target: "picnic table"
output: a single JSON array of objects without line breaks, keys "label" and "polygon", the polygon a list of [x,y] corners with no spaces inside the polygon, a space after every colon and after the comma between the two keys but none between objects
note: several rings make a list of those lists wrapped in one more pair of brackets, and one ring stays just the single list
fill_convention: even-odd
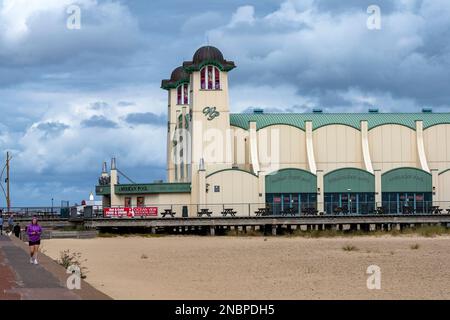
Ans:
[{"label": "picnic table", "polygon": [[290,207],[287,208],[282,211],[281,212],[282,216],[290,215],[295,216],[296,212],[295,213],[294,208]]},{"label": "picnic table", "polygon": [[257,217],[260,216],[264,216],[268,215],[269,211],[267,208],[257,208],[259,209],[255,211],[255,213]]},{"label": "picnic table", "polygon": [[305,215],[316,215],[318,214],[318,210],[316,208],[312,207],[308,207],[303,209],[302,210],[301,212]]},{"label": "picnic table", "polygon": [[222,212],[222,214],[225,218],[229,213],[230,216],[235,217],[236,213],[236,211],[235,211],[231,208],[224,208]]},{"label": "picnic table", "polygon": [[442,209],[438,206],[431,206],[430,210],[432,214],[441,214],[443,210],[444,209]]},{"label": "picnic table", "polygon": [[198,217],[202,217],[203,215],[207,215],[207,217],[211,217],[212,212],[210,211],[208,210],[210,209],[205,208],[207,209],[200,209],[200,211],[198,213]]},{"label": "picnic table", "polygon": [[343,208],[341,207],[335,207],[333,210],[335,214],[339,215],[340,214],[343,212]]},{"label": "picnic table", "polygon": [[162,214],[162,217],[166,217],[166,215],[171,215],[169,216],[174,217],[176,213],[177,212],[175,212],[171,209],[164,209],[164,212],[160,213]]},{"label": "picnic table", "polygon": [[413,207],[407,206],[403,206],[403,214],[413,214],[415,210],[414,209]]}]

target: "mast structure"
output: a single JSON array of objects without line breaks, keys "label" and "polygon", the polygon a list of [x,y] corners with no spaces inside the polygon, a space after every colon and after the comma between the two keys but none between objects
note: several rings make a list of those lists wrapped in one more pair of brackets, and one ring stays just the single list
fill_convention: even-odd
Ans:
[{"label": "mast structure", "polygon": [[9,152],[7,152],[6,163],[6,178],[5,183],[6,181],[6,196],[7,208],[7,212],[10,213],[11,204],[10,191],[10,160],[11,160]]}]

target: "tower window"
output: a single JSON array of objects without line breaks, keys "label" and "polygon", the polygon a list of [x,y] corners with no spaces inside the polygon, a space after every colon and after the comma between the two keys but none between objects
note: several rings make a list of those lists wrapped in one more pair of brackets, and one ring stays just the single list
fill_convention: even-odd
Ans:
[{"label": "tower window", "polygon": [[177,89],[177,104],[180,105],[185,105],[189,104],[189,84],[185,83],[186,84],[181,84]]},{"label": "tower window", "polygon": [[218,68],[210,65],[211,66],[206,66],[202,69],[201,70],[201,89],[208,90],[220,90],[220,72]]}]

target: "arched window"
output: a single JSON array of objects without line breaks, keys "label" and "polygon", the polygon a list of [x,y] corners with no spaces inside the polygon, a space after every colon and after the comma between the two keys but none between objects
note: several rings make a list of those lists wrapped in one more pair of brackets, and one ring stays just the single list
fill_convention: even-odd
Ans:
[{"label": "arched window", "polygon": [[189,84],[185,83],[186,84],[181,84],[177,89],[177,104],[180,105],[185,105],[189,104]]},{"label": "arched window", "polygon": [[210,65],[211,66],[206,66],[202,69],[201,70],[201,89],[208,90],[220,90],[220,72],[218,68]]}]

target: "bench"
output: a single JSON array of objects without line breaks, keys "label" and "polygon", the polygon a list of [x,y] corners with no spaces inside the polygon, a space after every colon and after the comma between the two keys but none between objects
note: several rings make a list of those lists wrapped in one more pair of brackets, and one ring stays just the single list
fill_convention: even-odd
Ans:
[{"label": "bench", "polygon": [[235,217],[236,213],[236,211],[235,211],[231,208],[224,208],[223,212],[222,210],[222,214],[225,218],[229,213],[230,216]]},{"label": "bench", "polygon": [[317,209],[313,207],[307,207],[309,208],[305,208],[301,211],[305,216],[308,215],[318,215],[318,213],[319,213]]},{"label": "bench", "polygon": [[255,213],[257,217],[261,216],[265,216],[268,215],[269,210],[266,208],[257,208],[259,209],[255,211]]},{"label": "bench", "polygon": [[164,213],[163,211],[161,214],[164,219],[167,215],[171,215],[169,216],[174,217],[176,213],[177,212],[175,212],[171,209],[164,209]]},{"label": "bench", "polygon": [[414,214],[415,212],[414,208],[409,206],[403,206],[403,208],[402,213],[405,214]]},{"label": "bench", "polygon": [[284,216],[290,215],[295,216],[296,212],[295,213],[294,208],[290,207],[288,208],[284,209],[286,210],[281,211],[281,215]]},{"label": "bench", "polygon": [[198,217],[203,217],[201,216],[206,215],[207,217],[211,217],[212,212],[210,211],[208,210],[210,209],[199,209],[201,210],[197,213]]},{"label": "bench", "polygon": [[443,209],[442,209],[438,206],[431,206],[430,211],[431,214],[440,214],[442,213]]}]

